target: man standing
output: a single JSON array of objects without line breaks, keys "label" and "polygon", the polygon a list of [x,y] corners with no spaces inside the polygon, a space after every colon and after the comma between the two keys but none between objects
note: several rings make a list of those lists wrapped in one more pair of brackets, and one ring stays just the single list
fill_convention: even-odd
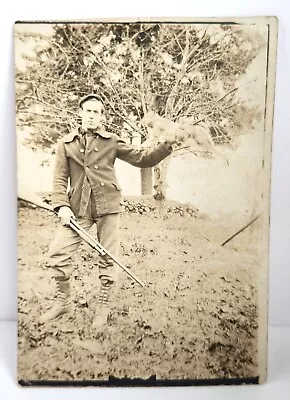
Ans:
[{"label": "man standing", "polygon": [[[54,306],[40,317],[40,322],[45,323],[73,310],[70,292],[70,277],[74,268],[71,262],[71,257],[80,245],[81,239],[68,225],[71,218],[77,219],[78,223],[85,229],[89,229],[96,223],[98,240],[108,251],[117,256],[119,243],[118,239],[121,193],[115,176],[114,163],[116,158],[123,160],[136,167],[147,168],[155,166],[172,152],[171,144],[175,143],[175,137],[158,145],[154,150],[137,149],[127,144],[116,135],[105,131],[102,126],[104,106],[98,95],[91,94],[81,99],[79,104],[81,121],[81,127],[70,133],[60,140],[57,146],[55,164],[52,201],[54,210],[56,210],[62,223],[49,249],[47,266],[53,268],[53,274],[56,285],[56,298]],[[98,272],[101,286],[96,307],[96,313],[93,323],[95,327],[101,326],[106,323],[109,310],[109,301],[116,279],[116,268],[112,261],[105,257],[99,257]]]}]

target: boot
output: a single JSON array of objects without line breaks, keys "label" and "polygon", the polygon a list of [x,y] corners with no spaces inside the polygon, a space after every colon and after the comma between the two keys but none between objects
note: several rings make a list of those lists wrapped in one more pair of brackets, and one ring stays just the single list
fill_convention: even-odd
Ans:
[{"label": "boot", "polygon": [[56,301],[53,307],[39,318],[39,322],[44,323],[53,320],[57,318],[63,314],[68,313],[72,311],[72,305],[70,295],[70,284],[69,279],[55,278],[56,284]]},{"label": "boot", "polygon": [[113,282],[109,280],[105,279],[101,279],[101,286],[98,298],[98,309],[92,324],[92,327],[96,329],[96,328],[100,328],[106,325],[108,316],[110,311],[109,304],[111,293],[113,289]]}]

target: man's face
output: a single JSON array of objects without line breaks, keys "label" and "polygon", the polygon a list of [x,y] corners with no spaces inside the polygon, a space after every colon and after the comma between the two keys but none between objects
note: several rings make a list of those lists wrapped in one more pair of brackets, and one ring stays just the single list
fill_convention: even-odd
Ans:
[{"label": "man's face", "polygon": [[80,110],[80,115],[82,119],[82,128],[85,129],[95,129],[100,127],[102,123],[103,119],[103,107],[102,103],[96,100],[89,100],[82,104],[82,108]]}]

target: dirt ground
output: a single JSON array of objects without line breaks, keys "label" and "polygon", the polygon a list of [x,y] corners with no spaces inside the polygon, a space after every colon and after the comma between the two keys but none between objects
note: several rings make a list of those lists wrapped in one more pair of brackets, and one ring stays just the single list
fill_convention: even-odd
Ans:
[{"label": "dirt ground", "polygon": [[[135,284],[124,272],[120,271],[118,285],[107,327],[101,332],[95,332],[91,327],[99,286],[98,272],[93,261],[97,254],[83,243],[75,257],[72,283],[74,296],[74,312],[45,325],[40,325],[38,321],[39,315],[53,304],[54,286],[49,274],[41,262],[56,231],[58,224],[57,218],[47,211],[21,205],[19,211],[19,326],[18,378],[24,380],[106,380],[110,376],[122,378],[140,377],[144,379],[154,376],[158,379],[244,378],[257,376],[257,302],[258,224],[254,225],[238,236],[226,246],[222,247],[221,243],[245,223],[234,219],[214,220],[185,205],[167,202],[162,209],[157,208],[142,214],[123,210],[121,222],[121,248],[119,259],[146,284],[145,289]],[[130,200],[153,206],[152,201],[134,198]]]}]

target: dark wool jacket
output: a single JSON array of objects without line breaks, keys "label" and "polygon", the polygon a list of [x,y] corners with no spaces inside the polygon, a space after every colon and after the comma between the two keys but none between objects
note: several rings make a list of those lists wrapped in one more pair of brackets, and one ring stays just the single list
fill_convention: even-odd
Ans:
[{"label": "dark wool jacket", "polygon": [[[80,128],[62,138],[57,145],[55,163],[52,201],[54,209],[64,206],[69,206],[77,217],[85,214],[92,195],[96,209],[94,214],[103,215],[120,212],[121,191],[116,178],[114,166],[116,158],[123,160],[134,166],[142,168],[147,168],[155,166],[172,152],[171,146],[165,143],[158,145],[155,149],[151,150],[137,148],[127,144],[118,136],[102,130],[87,137],[87,147],[84,146]],[[71,188],[67,194],[68,183]]]}]

